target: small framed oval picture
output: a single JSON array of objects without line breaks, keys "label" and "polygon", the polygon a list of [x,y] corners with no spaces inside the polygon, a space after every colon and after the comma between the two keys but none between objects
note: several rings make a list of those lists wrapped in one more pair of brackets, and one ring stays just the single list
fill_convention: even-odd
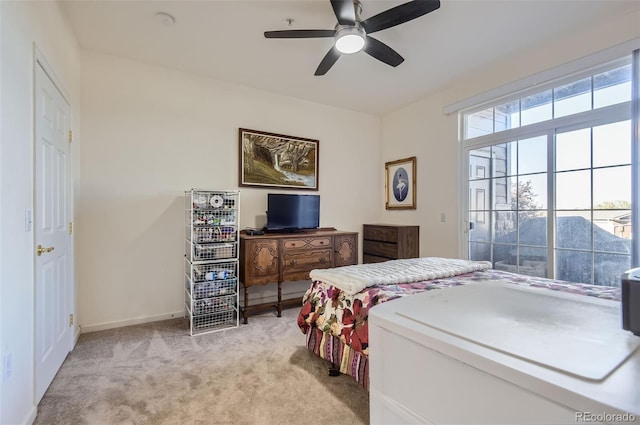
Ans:
[{"label": "small framed oval picture", "polygon": [[416,157],[411,157],[385,163],[386,175],[385,185],[386,199],[386,209],[416,209]]}]

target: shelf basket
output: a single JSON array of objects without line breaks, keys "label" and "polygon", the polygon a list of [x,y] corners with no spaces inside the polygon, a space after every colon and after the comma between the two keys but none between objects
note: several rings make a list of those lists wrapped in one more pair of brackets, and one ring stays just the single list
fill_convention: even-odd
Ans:
[{"label": "shelf basket", "polygon": [[239,326],[238,292],[239,198],[239,191],[223,191],[193,189],[185,192],[185,307],[189,318],[191,336]]},{"label": "shelf basket", "polygon": [[237,327],[238,315],[237,308],[231,310],[207,315],[195,316],[192,317],[192,329],[194,334],[205,331],[209,332],[209,331],[234,327]]}]

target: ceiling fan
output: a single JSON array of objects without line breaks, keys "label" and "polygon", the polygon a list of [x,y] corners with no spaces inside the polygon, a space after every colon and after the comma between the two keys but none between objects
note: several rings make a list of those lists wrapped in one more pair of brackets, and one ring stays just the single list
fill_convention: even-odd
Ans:
[{"label": "ceiling fan", "polygon": [[324,57],[315,72],[316,76],[326,74],[342,54],[350,54],[363,50],[371,56],[391,66],[396,67],[404,61],[403,57],[390,47],[369,35],[369,34],[389,28],[409,21],[440,8],[440,0],[414,0],[394,7],[364,20],[359,17],[363,7],[359,0],[331,0],[332,7],[338,21],[334,29],[327,30],[319,29],[309,29],[266,31],[263,35],[267,38],[317,38],[332,37],[336,39],[334,45]]}]

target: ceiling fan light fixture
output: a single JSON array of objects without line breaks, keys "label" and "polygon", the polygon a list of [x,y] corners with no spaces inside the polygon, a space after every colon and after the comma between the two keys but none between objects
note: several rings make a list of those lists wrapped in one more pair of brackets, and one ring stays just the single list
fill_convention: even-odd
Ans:
[{"label": "ceiling fan light fixture", "polygon": [[395,68],[405,60],[399,53],[381,41],[369,35],[413,20],[433,11],[440,7],[440,0],[414,0],[403,3],[362,20],[361,18],[362,6],[360,0],[331,0],[330,3],[337,21],[333,30],[325,29],[296,29],[269,31],[264,32],[265,38],[288,39],[313,38],[334,38],[334,44],[323,58],[315,71],[314,75],[319,76],[325,75],[343,54],[351,54],[361,51],[378,60]]},{"label": "ceiling fan light fixture", "polygon": [[365,31],[358,27],[347,27],[341,29],[336,32],[335,42],[335,46],[338,51],[344,54],[350,54],[358,52],[364,48],[365,44]]}]

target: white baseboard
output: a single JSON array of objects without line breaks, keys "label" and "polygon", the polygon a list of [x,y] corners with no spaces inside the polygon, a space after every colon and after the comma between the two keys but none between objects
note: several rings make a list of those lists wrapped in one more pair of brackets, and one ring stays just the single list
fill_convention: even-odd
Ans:
[{"label": "white baseboard", "polygon": [[[87,333],[127,326],[171,319],[176,318],[185,317],[185,310],[180,311],[117,321],[107,322],[99,324],[85,325],[80,326],[74,344],[81,333]],[[249,304],[253,305],[267,303],[275,303],[277,299],[277,287],[274,285],[257,285],[249,288]],[[282,299],[299,298],[301,305],[303,295],[310,285],[310,281],[297,281],[295,282],[288,282],[282,285]],[[241,288],[239,296],[240,306],[244,306],[243,288]]]},{"label": "white baseboard", "polygon": [[75,348],[76,345],[80,336],[81,332],[80,326],[79,325],[73,339],[73,344],[72,349]]},{"label": "white baseboard", "polygon": [[125,320],[102,323],[103,324],[85,325],[81,326],[81,333],[87,333],[110,329],[139,324],[148,323],[176,318],[180,318],[185,316],[185,310],[180,310],[180,311],[162,314],[158,315],[148,316]]},{"label": "white baseboard", "polygon": [[25,421],[22,423],[25,425],[32,425],[37,415],[37,406],[33,406],[26,417]]}]

